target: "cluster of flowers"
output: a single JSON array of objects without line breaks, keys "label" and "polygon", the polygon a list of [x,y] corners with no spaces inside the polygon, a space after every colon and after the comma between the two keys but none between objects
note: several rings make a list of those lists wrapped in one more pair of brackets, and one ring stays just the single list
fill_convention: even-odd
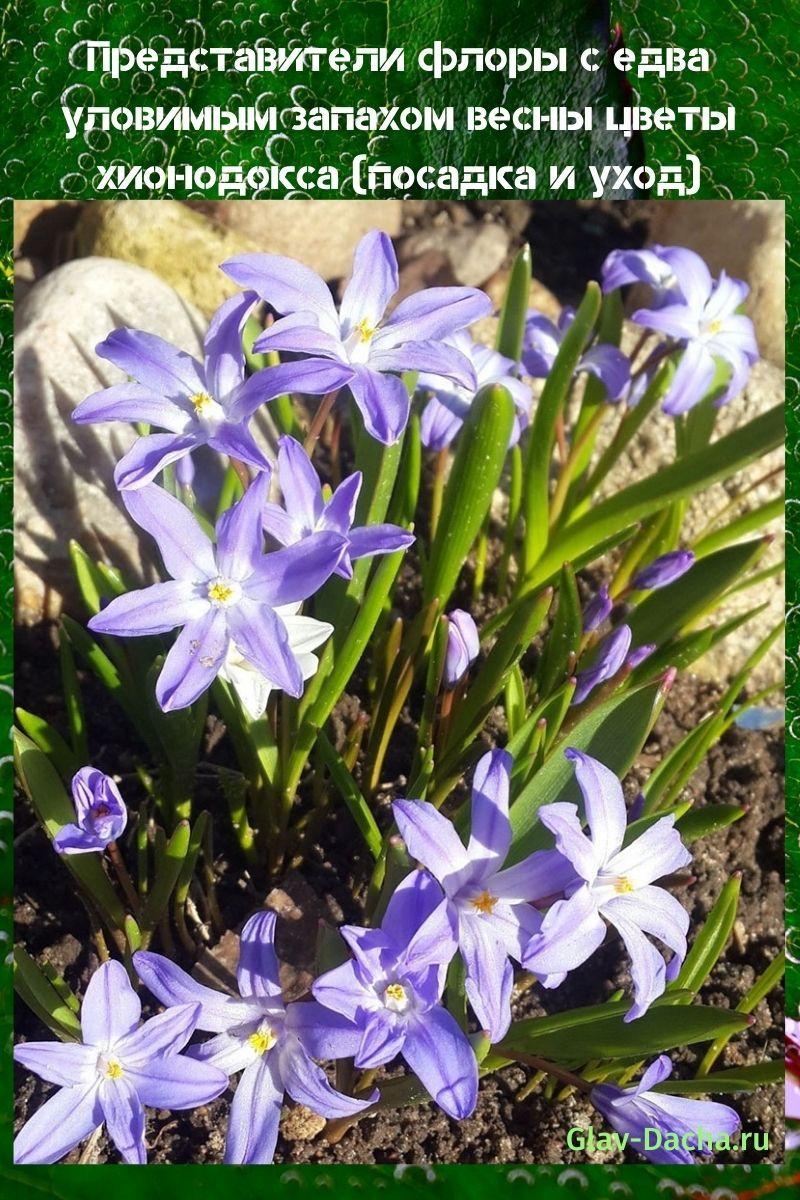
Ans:
[{"label": "cluster of flowers", "polygon": [[[122,965],[111,960],[100,967],[88,985],[81,1015],[82,1043],[27,1043],[16,1046],[15,1059],[60,1088],[23,1127],[14,1145],[17,1163],[55,1162],[103,1123],[125,1161],[145,1162],[144,1106],[178,1110],[208,1103],[226,1088],[228,1077],[242,1072],[231,1107],[225,1162],[266,1163],[273,1158],[284,1093],[329,1119],[353,1115],[378,1101],[378,1092],[350,1097],[334,1090],[315,1059],[353,1058],[356,1068],[375,1069],[401,1056],[439,1106],[455,1120],[471,1115],[478,1097],[478,1062],[471,1041],[441,1002],[449,965],[459,951],[466,971],[466,993],[479,1024],[494,1045],[502,1042],[511,1021],[512,959],[536,973],[543,987],[554,987],[592,955],[606,937],[608,921],[620,933],[630,955],[634,1002],[624,1020],[638,1019],[674,978],[685,956],[688,915],[673,895],[653,882],[691,862],[670,815],[660,819],[625,847],[627,815],[620,782],[605,766],[582,752],[569,750],[587,813],[588,833],[582,829],[576,804],[554,803],[540,809],[541,822],[554,834],[556,849],[535,852],[516,864],[505,866],[511,840],[508,801],[512,760],[499,749],[482,757],[474,773],[469,841],[465,847],[453,824],[428,802],[397,800],[393,814],[411,855],[420,863],[394,891],[379,928],[341,927],[352,957],[314,981],[313,1000],[283,1004],[274,945],[275,914],[259,911],[242,928],[237,998],[205,987],[164,956],[142,950],[133,955],[134,970],[167,1010],[140,1026],[141,1004]],[[649,1088],[669,1075],[670,1061],[662,1057],[632,1090],[605,1084],[592,1089],[591,1098],[613,1127],[623,1131],[659,1123],[664,1129],[703,1128],[720,1136],[739,1127],[737,1114],[725,1106],[655,1095]],[[55,848],[69,854],[101,851],[125,829],[126,809],[115,783],[100,772],[86,767],[72,781],[77,821],[61,832]],[[196,1028],[216,1035],[181,1053]],[[647,936],[651,934],[673,952],[668,964]]]}]

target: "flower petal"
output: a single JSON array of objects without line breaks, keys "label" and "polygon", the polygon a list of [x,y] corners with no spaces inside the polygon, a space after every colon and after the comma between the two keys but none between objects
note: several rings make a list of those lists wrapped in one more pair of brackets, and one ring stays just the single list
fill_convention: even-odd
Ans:
[{"label": "flower petal", "polygon": [[258,569],[246,582],[245,591],[248,598],[258,603],[265,603],[274,608],[304,600],[313,595],[332,575],[348,544],[344,538],[331,532],[320,532],[305,538],[300,542],[265,555],[258,565]]},{"label": "flower petal", "polygon": [[511,829],[508,814],[510,773],[513,760],[510,754],[502,750],[493,750],[482,757],[476,765],[472,787],[470,836],[466,854],[483,875],[501,866],[507,856],[511,842]]},{"label": "flower petal", "polygon": [[139,636],[165,633],[187,622],[201,619],[210,610],[208,601],[197,595],[196,587],[187,580],[171,580],[126,593],[114,598],[104,609],[89,620],[88,627],[91,631],[122,636]]},{"label": "flower petal", "polygon": [[407,846],[410,856],[424,865],[445,888],[448,894],[454,894],[461,875],[465,875],[471,866],[466,850],[453,825],[429,801],[397,800],[391,806],[401,835]]},{"label": "flower petal", "polygon": [[323,327],[337,325],[336,311],[330,291],[319,275],[310,268],[290,258],[272,254],[247,254],[231,258],[221,264],[221,269],[241,287],[253,290],[279,313],[312,312],[320,319]]},{"label": "flower petal", "polygon": [[168,712],[187,707],[193,703],[212,683],[225,659],[230,641],[224,611],[210,607],[205,615],[186,624],[168,653],[156,683],[156,697],[163,711]]},{"label": "flower petal", "polygon": [[599,344],[592,347],[583,354],[576,370],[587,372],[597,377],[604,386],[609,400],[615,401],[621,398],[630,382],[630,364],[626,355],[616,346],[605,344]]},{"label": "flower petal", "polygon": [[276,503],[267,501],[264,505],[262,511],[263,526],[266,533],[284,546],[294,544],[302,539],[303,534],[292,518],[281,506]]},{"label": "flower petal", "polygon": [[85,1088],[62,1088],[52,1095],[35,1111],[16,1136],[13,1148],[13,1160],[17,1166],[52,1164],[61,1159],[102,1124],[104,1118],[99,1099],[97,1082]]},{"label": "flower petal", "polygon": [[280,1071],[286,1092],[298,1103],[305,1105],[319,1115],[327,1117],[341,1117],[351,1115],[371,1106],[379,1095],[375,1091],[366,1099],[359,1100],[342,1094],[331,1087],[322,1068],[313,1062],[297,1040],[288,1039],[279,1046]]},{"label": "flower petal", "polygon": [[125,382],[107,388],[93,394],[76,406],[72,413],[72,420],[79,424],[112,421],[121,421],[150,424],[174,433],[181,433],[190,420],[188,411],[159,393],[135,383]]},{"label": "flower petal", "polygon": [[138,438],[132,447],[118,462],[114,472],[115,485],[122,492],[135,491],[151,483],[162,470],[183,457],[206,440],[204,433],[196,431],[179,435],[170,433],[150,435]]},{"label": "flower petal", "polygon": [[361,1040],[362,1031],[354,1022],[314,1000],[290,1003],[286,1010],[286,1028],[296,1035],[309,1055],[316,1059],[335,1059],[355,1056]]},{"label": "flower petal", "polygon": [[607,863],[606,870],[610,873],[628,878],[636,890],[667,874],[672,873],[688,865],[692,859],[691,853],[682,843],[680,833],[674,826],[674,816],[665,816],[657,821]]},{"label": "flower petal", "polygon": [[306,395],[319,395],[338,390],[348,384],[353,375],[353,369],[344,362],[332,362],[321,358],[284,363],[258,371],[247,379],[229,406],[228,413],[231,420],[245,421],[264,403],[278,396],[294,392]]},{"label": "flower petal", "polygon": [[[335,360],[344,360],[345,351],[338,330],[334,332],[330,329],[321,327],[315,314],[310,312],[297,312],[281,318],[266,328],[255,341],[253,348],[256,353],[273,353],[277,351],[285,351],[323,357]],[[290,390],[302,390],[297,387]]]},{"label": "flower petal", "polygon": [[[191,1045],[185,1055],[195,1061],[210,1065],[221,1071],[228,1077],[245,1070],[261,1056],[240,1028],[236,1033],[220,1033],[204,1042]],[[265,1015],[262,1011],[244,1028],[256,1033],[260,1019]]]},{"label": "flower petal", "polygon": [[258,1017],[261,1007],[200,984],[187,973],[164,956],[148,951],[137,951],[133,957],[133,964],[141,980],[161,1003],[168,1006],[177,1005],[200,1005],[200,1013],[197,1019],[197,1028],[211,1032],[223,1032],[233,1027]]},{"label": "flower petal", "polygon": [[445,398],[439,392],[430,397],[423,411],[420,423],[420,433],[422,444],[427,448],[437,452],[447,447],[461,429],[468,407],[463,400],[457,397],[455,403],[445,404]]},{"label": "flower petal", "polygon": [[339,966],[326,972],[312,984],[312,995],[324,1006],[354,1022],[367,1002],[375,996],[364,986],[358,967],[351,959]]},{"label": "flower petal", "polygon": [[714,361],[706,346],[701,341],[691,341],[687,346],[679,362],[662,406],[663,411],[672,416],[677,416],[689,410],[702,400],[711,386],[715,373]]},{"label": "flower petal", "polygon": [[541,806],[538,815],[541,822],[554,836],[557,849],[563,857],[567,859],[583,879],[593,881],[603,861],[597,846],[587,836],[581,826],[576,805],[564,802],[557,802]]},{"label": "flower petal", "polygon": [[278,460],[278,478],[286,509],[297,523],[308,531],[314,530],[323,515],[324,505],[320,481],[308,455],[300,443],[290,436],[282,436],[279,443]]},{"label": "flower petal", "polygon": [[205,390],[205,380],[201,366],[193,357],[155,335],[130,328],[120,328],[111,332],[105,340],[95,348],[98,356],[111,362],[139,383],[152,391],[167,397],[186,397]]},{"label": "flower petal", "polygon": [[450,1013],[436,1005],[420,1017],[409,1021],[406,1039],[402,1054],[411,1070],[415,1073],[436,1103],[453,1119],[461,1120],[471,1115],[477,1102],[478,1080],[477,1061],[469,1041]]},{"label": "flower petal", "polygon": [[279,997],[281,993],[278,962],[274,947],[276,916],[274,912],[263,910],[250,917],[241,931],[239,960],[237,970],[237,977],[240,993],[243,997]]},{"label": "flower petal", "polygon": [[348,539],[348,553],[351,559],[356,560],[366,557],[395,552],[406,549],[415,542],[415,535],[393,524],[376,524],[349,530]]},{"label": "flower petal", "polygon": [[629,1022],[642,1016],[656,998],[662,995],[666,987],[665,962],[661,954],[645,935],[638,924],[626,917],[618,910],[608,911],[608,919],[615,927],[623,939],[630,958],[630,965],[634,996],[634,1003],[623,1019]]},{"label": "flower petal", "polygon": [[86,988],[80,1014],[82,1034],[84,1042],[101,1050],[113,1047],[117,1041],[137,1027],[141,1016],[141,1004],[130,982],[124,966],[116,960],[108,960],[95,971]]},{"label": "flower petal", "polygon": [[349,382],[349,388],[361,413],[367,432],[382,444],[391,445],[396,442],[407,425],[410,409],[410,398],[402,380],[392,375],[383,375],[366,367],[359,367]]},{"label": "flower petal", "polygon": [[211,449],[230,458],[243,462],[258,472],[264,472],[268,474],[271,470],[271,463],[259,447],[252,434],[244,425],[225,421],[208,439],[208,444]]},{"label": "flower petal", "polygon": [[589,888],[583,886],[568,899],[557,901],[546,913],[539,933],[532,937],[523,959],[523,966],[541,976],[560,975],[576,968],[586,961],[605,939],[606,927],[598,912],[596,903]]},{"label": "flower petal", "polygon": [[391,299],[398,290],[399,282],[397,259],[390,238],[383,232],[372,230],[361,238],[355,250],[351,277],[345,288],[339,312],[342,328],[349,333],[363,321],[373,330],[379,323]]},{"label": "flower petal", "polygon": [[344,536],[349,535],[355,516],[355,510],[362,484],[362,475],[360,471],[349,476],[343,480],[324,507],[321,527],[339,533]]},{"label": "flower petal", "polygon": [[211,317],[204,342],[206,386],[213,398],[224,405],[225,401],[243,382],[245,374],[245,363],[242,339],[244,327],[257,298],[255,292],[245,291],[225,300]]},{"label": "flower petal", "polygon": [[616,915],[620,914],[637,925],[646,933],[657,938],[675,953],[668,965],[666,975],[668,981],[675,978],[686,955],[689,914],[672,894],[662,888],[646,885],[631,893],[624,893],[613,897],[603,905],[601,912],[614,923]]},{"label": "flower petal", "polygon": [[555,849],[534,852],[519,862],[497,873],[492,880],[492,893],[501,899],[516,903],[523,902],[545,902],[549,897],[557,895],[576,882],[576,874],[571,862]]},{"label": "flower petal", "polygon": [[574,764],[575,776],[583,797],[585,813],[598,859],[602,863],[606,862],[621,848],[625,834],[627,815],[624,797],[620,781],[612,771],[596,759],[574,748],[568,748],[564,753],[566,758]]},{"label": "flower petal", "polygon": [[200,1010],[199,1004],[185,1004],[169,1008],[146,1021],[117,1042],[115,1049],[125,1066],[145,1067],[152,1057],[167,1054],[176,1054],[183,1050],[197,1026]]},{"label": "flower petal", "polygon": [[222,576],[235,580],[244,580],[260,562],[264,554],[263,511],[269,492],[270,480],[268,472],[263,472],[246,490],[242,498],[219,517],[216,528],[217,542],[216,558],[218,571]]},{"label": "flower petal", "polygon": [[389,1011],[384,1008],[380,1008],[369,1014],[363,1027],[363,1033],[354,1058],[355,1066],[361,1069],[372,1069],[388,1063],[401,1052],[406,1036],[405,1024],[398,1015]]},{"label": "flower petal", "polygon": [[228,1087],[228,1075],[218,1068],[177,1053],[150,1059],[142,1068],[127,1069],[126,1074],[130,1078],[142,1103],[147,1106],[169,1110],[189,1109],[208,1104]]},{"label": "flower petal", "polygon": [[501,1040],[507,1031],[511,1020],[511,994],[513,983],[513,970],[504,946],[487,921],[480,916],[461,915],[459,926],[459,943],[466,971],[466,994],[482,1028],[488,1031],[493,1044]]},{"label": "flower petal", "polygon": [[273,1160],[278,1131],[284,1089],[280,1076],[276,1057],[269,1052],[247,1067],[240,1078],[232,1101],[228,1123],[224,1160],[225,1164],[269,1164]]},{"label": "flower petal", "polygon": [[399,346],[410,341],[418,342],[439,339],[468,326],[488,315],[492,309],[492,302],[486,294],[474,288],[458,287],[432,287],[411,295],[397,305],[380,334],[380,347]]},{"label": "flower petal", "polygon": [[98,1090],[98,1096],[105,1120],[108,1135],[127,1164],[145,1165],[147,1157],[144,1140],[145,1118],[144,1106],[130,1080],[124,1074],[116,1079],[107,1078],[102,1081]]},{"label": "flower petal", "polygon": [[699,314],[682,303],[671,303],[657,309],[638,309],[631,316],[632,321],[645,327],[678,340],[697,338],[699,331]]},{"label": "flower petal", "polygon": [[370,366],[375,370],[395,372],[418,371],[432,373],[461,387],[472,393],[476,392],[479,386],[474,367],[469,358],[445,342],[427,341],[414,341],[384,349],[381,345],[381,335],[379,332],[369,357]]},{"label": "flower petal", "polygon": [[280,618],[271,606],[244,599],[229,610],[227,619],[230,632],[237,650],[255,668],[275,687],[294,697],[302,696],[304,682],[299,666],[291,649],[287,630]]},{"label": "flower petal", "polygon": [[166,569],[173,578],[200,582],[214,577],[217,573],[213,545],[184,504],[161,488],[153,486],[124,494],[123,500],[128,511],[135,522],[155,539]]},{"label": "flower petal", "polygon": [[66,1043],[51,1041],[47,1042],[27,1042],[15,1045],[13,1053],[14,1060],[46,1081],[67,1088],[89,1085],[96,1077],[97,1051],[94,1047],[72,1042]]}]

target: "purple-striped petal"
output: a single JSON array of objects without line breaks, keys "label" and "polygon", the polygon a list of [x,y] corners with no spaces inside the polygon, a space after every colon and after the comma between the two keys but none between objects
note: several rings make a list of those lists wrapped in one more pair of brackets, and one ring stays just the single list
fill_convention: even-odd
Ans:
[{"label": "purple-striped petal", "polygon": [[572,864],[558,851],[545,850],[534,852],[516,864],[497,873],[492,879],[492,894],[500,898],[514,903],[544,901],[549,897],[556,896],[576,882],[577,876]]},{"label": "purple-striped petal", "polygon": [[378,1009],[368,1015],[364,1024],[361,1039],[355,1055],[355,1066],[361,1069],[372,1069],[388,1063],[401,1052],[405,1039],[405,1024],[397,1014],[384,1009]]},{"label": "purple-striped petal", "polygon": [[396,442],[407,425],[410,409],[410,398],[402,380],[392,375],[384,375],[364,367],[359,367],[349,382],[350,390],[362,416],[367,432],[382,444],[390,445]]},{"label": "purple-striped petal", "polygon": [[627,813],[621,785],[616,775],[596,759],[574,748],[568,748],[564,753],[566,758],[574,764],[575,777],[583,797],[585,813],[592,837],[592,842],[600,863],[605,862],[621,848],[626,828]]},{"label": "purple-striped petal", "polygon": [[72,413],[72,420],[79,424],[112,421],[125,421],[133,423],[147,423],[174,433],[181,433],[190,420],[188,410],[140,384],[124,382],[95,393],[76,406]]},{"label": "purple-striped petal", "polygon": [[699,315],[682,303],[673,303],[657,309],[638,309],[632,315],[631,320],[640,325],[678,340],[691,339],[696,338],[699,332]]},{"label": "purple-striped petal", "polygon": [[312,993],[316,1000],[326,1007],[350,1020],[354,1021],[359,1017],[362,1007],[368,999],[370,994],[362,981],[357,965],[349,960],[319,977],[312,985]]},{"label": "purple-striped petal", "polygon": [[304,682],[299,665],[290,647],[288,633],[281,619],[269,605],[243,600],[229,610],[227,620],[231,636],[240,654],[266,678],[272,686],[279,688],[296,698],[302,695]]},{"label": "purple-striped petal", "polygon": [[511,1020],[511,994],[513,983],[513,969],[508,959],[505,947],[489,923],[480,916],[461,916],[459,927],[459,944],[466,972],[466,994],[481,1027],[489,1032],[492,1043],[500,1041],[507,1031]]},{"label": "purple-striped petal", "polygon": [[51,1164],[60,1160],[103,1123],[104,1115],[100,1105],[97,1082],[85,1088],[62,1088],[46,1100],[27,1121],[15,1138],[13,1149],[14,1163],[19,1166]]},{"label": "purple-striped petal", "polygon": [[223,610],[211,607],[204,616],[185,625],[169,652],[156,682],[156,697],[161,708],[166,712],[188,707],[210,686],[225,660],[230,639]]},{"label": "purple-striped petal", "polygon": [[666,985],[665,962],[661,954],[645,935],[635,922],[626,918],[619,909],[608,912],[608,919],[616,928],[623,940],[629,955],[634,997],[634,1003],[623,1019],[627,1022],[637,1019],[645,1013],[654,1000],[663,994]]},{"label": "purple-striped petal", "polygon": [[415,535],[397,526],[389,524],[377,524],[351,529],[348,534],[348,554],[351,559],[356,560],[366,557],[395,552],[406,549],[415,542]]},{"label": "purple-striped petal", "polygon": [[349,333],[363,321],[372,329],[377,327],[390,301],[398,289],[399,283],[397,260],[390,238],[383,232],[373,230],[362,237],[355,250],[351,277],[345,288],[339,313],[342,328]]},{"label": "purple-striped petal", "polygon": [[319,478],[304,448],[291,436],[282,436],[279,443],[278,460],[278,476],[285,507],[299,525],[309,531],[313,530],[321,518],[325,507]]},{"label": "purple-striped petal", "polygon": [[197,1061],[184,1055],[172,1054],[165,1056],[153,1058],[139,1068],[126,1068],[126,1074],[131,1080],[142,1103],[149,1107],[171,1110],[184,1110],[206,1105],[222,1093],[228,1087],[228,1076],[223,1071],[206,1063]]},{"label": "purple-striped petal", "polygon": [[200,1007],[196,1004],[185,1004],[169,1008],[146,1021],[136,1029],[127,1034],[116,1043],[115,1050],[126,1065],[145,1068],[152,1058],[167,1054],[177,1054],[184,1049],[195,1029],[200,1015]]},{"label": "purple-striped petal", "polygon": [[217,452],[244,463],[256,471],[269,474],[271,467],[270,461],[259,447],[250,431],[242,424],[227,422],[217,429],[208,439],[208,446]]},{"label": "purple-striped petal", "polygon": [[89,620],[88,628],[95,632],[124,636],[139,636],[165,633],[186,622],[200,620],[208,610],[208,601],[197,594],[195,585],[185,580],[172,580],[123,594],[113,599],[104,609]]},{"label": "purple-striped petal", "polygon": [[486,294],[474,288],[456,287],[433,287],[417,293],[400,302],[379,334],[381,349],[411,341],[425,341],[443,338],[489,315],[492,309],[492,302]]},{"label": "purple-striped petal", "polygon": [[[588,887],[582,887],[568,899],[557,901],[545,914],[540,931],[532,937],[523,960],[523,966],[541,976],[561,975],[578,967],[588,959],[605,939],[606,927],[598,912],[596,903]],[[539,981],[545,986],[550,986],[546,978]]]},{"label": "purple-striped petal", "polygon": [[291,1003],[286,1009],[286,1028],[298,1037],[308,1054],[314,1059],[333,1059],[355,1056],[363,1033],[358,1025],[342,1015],[327,1008],[316,1000]]},{"label": "purple-striped petal", "polygon": [[291,393],[307,395],[320,395],[338,390],[348,384],[353,375],[353,369],[343,362],[332,362],[319,358],[281,364],[258,371],[246,380],[229,407],[229,416],[232,421],[246,421],[264,403],[278,396]]},{"label": "purple-striped petal", "polygon": [[246,582],[244,592],[250,600],[276,607],[299,602],[313,595],[331,576],[347,546],[345,538],[331,532],[319,532],[292,545],[264,556],[259,564],[258,569]]},{"label": "purple-striped petal", "polygon": [[170,398],[185,397],[207,390],[202,367],[193,357],[155,335],[130,328],[120,328],[111,332],[105,340],[95,348],[98,356],[111,362],[143,386],[154,392]]},{"label": "purple-striped petal", "polygon": [[449,445],[462,427],[468,406],[464,401],[457,397],[449,404],[445,403],[446,398],[440,392],[431,396],[423,411],[420,423],[420,434],[422,443],[426,448],[438,452]]},{"label": "purple-striped petal", "polygon": [[475,370],[469,358],[445,342],[425,341],[413,341],[382,350],[379,333],[376,338],[368,360],[373,370],[397,372],[418,371],[435,374],[473,393],[477,391],[479,385]]},{"label": "purple-striped petal", "polygon": [[392,807],[398,828],[412,858],[421,862],[449,892],[448,884],[452,884],[459,876],[468,872],[471,866],[466,849],[451,823],[430,802],[410,800],[396,800]]},{"label": "purple-striped petal", "polygon": [[242,928],[237,976],[240,993],[243,997],[273,997],[281,995],[278,964],[274,943],[276,916],[274,912],[263,910],[251,916]]},{"label": "purple-striped petal", "polygon": [[481,877],[502,865],[506,858],[511,844],[511,829],[508,814],[510,773],[513,760],[507,752],[502,750],[493,750],[482,757],[476,766],[472,786],[470,836],[466,854],[476,866]]},{"label": "purple-striped petal", "polygon": [[683,868],[691,862],[691,854],[681,841],[680,832],[674,828],[675,816],[665,816],[646,829],[641,835],[607,862],[605,870],[609,873],[628,878],[636,889]]},{"label": "purple-striped petal", "polygon": [[114,474],[115,485],[122,492],[139,489],[151,483],[160,472],[205,442],[207,436],[198,430],[185,434],[154,434],[138,438],[129,451],[118,461]]},{"label": "purple-striped petal", "polygon": [[196,1028],[215,1033],[222,1032],[256,1018],[261,1010],[258,1006],[201,984],[164,956],[148,951],[138,951],[133,957],[133,964],[141,980],[161,1003],[167,1006],[200,1005],[200,1010]]},{"label": "purple-striped petal", "polygon": [[577,370],[587,372],[597,377],[604,386],[609,400],[615,401],[621,398],[630,384],[630,364],[626,355],[617,347],[607,344],[598,344],[586,351],[580,359]]},{"label": "purple-striped petal", "polygon": [[[362,473],[358,471],[343,480],[324,507],[322,517],[321,528],[333,531],[349,538],[350,530],[354,520],[356,507],[362,484]],[[373,526],[372,528],[388,528],[385,526]]]},{"label": "purple-striped petal", "polygon": [[204,342],[205,376],[207,387],[213,397],[222,403],[235,391],[244,380],[245,364],[242,340],[244,327],[257,298],[255,292],[245,291],[226,300],[211,317]]},{"label": "purple-striped petal", "polygon": [[245,1069],[238,1083],[229,1114],[224,1160],[225,1164],[241,1164],[264,1165],[272,1162],[277,1138],[284,1090],[275,1055],[268,1052]]},{"label": "purple-striped petal", "polygon": [[680,415],[698,404],[705,396],[713,382],[715,374],[715,363],[707,347],[701,341],[693,341],[688,344],[679,362],[666,396],[662,405],[663,411],[672,416]]},{"label": "purple-striped petal", "polygon": [[338,332],[333,332],[329,329],[320,327],[316,314],[309,312],[297,312],[281,318],[268,327],[256,340],[253,348],[256,353],[270,353],[278,351],[286,351],[345,361],[345,350]]},{"label": "purple-striped petal", "polygon": [[359,1100],[342,1094],[331,1087],[322,1068],[313,1062],[298,1042],[288,1039],[279,1046],[280,1071],[285,1090],[297,1103],[305,1105],[320,1116],[337,1117],[349,1116],[371,1106],[379,1096],[374,1091],[368,1098]]},{"label": "purple-striped petal", "polygon": [[622,624],[612,631],[600,645],[590,665],[577,674],[577,685],[571,702],[573,706],[584,702],[596,687],[614,677],[624,664],[629,650],[632,637],[631,628],[626,624]]},{"label": "purple-striped petal", "polygon": [[320,319],[324,327],[335,329],[338,323],[336,311],[330,291],[319,275],[310,268],[290,258],[272,254],[246,254],[231,258],[221,264],[221,269],[241,287],[253,290],[279,313],[312,312]]},{"label": "purple-striped petal", "polygon": [[404,949],[422,926],[440,907],[442,900],[442,888],[426,871],[416,870],[407,875],[395,889],[389,902],[381,924],[381,933],[396,947]]},{"label": "purple-striped petal", "polygon": [[614,896],[603,904],[601,911],[610,921],[615,922],[615,913],[637,925],[644,932],[657,938],[674,952],[666,971],[667,982],[675,979],[687,953],[687,936],[689,925],[689,914],[671,893],[662,888],[646,885],[631,893],[624,893]]},{"label": "purple-striped petal", "polygon": [[200,582],[214,577],[217,573],[213,546],[195,518],[183,503],[160,488],[155,486],[124,494],[123,501],[127,510],[135,522],[156,540],[165,568],[173,578]]},{"label": "purple-striped petal", "polygon": [[290,545],[301,540],[303,536],[302,530],[298,528],[292,517],[279,505],[273,502],[265,502],[262,511],[263,526],[266,533],[284,546]]},{"label": "purple-striped petal", "polygon": [[118,960],[108,960],[95,971],[87,986],[80,1014],[82,1034],[84,1042],[101,1050],[108,1049],[137,1026],[141,1016],[141,1003],[131,985],[124,967]]},{"label": "purple-striped petal", "polygon": [[147,1158],[144,1140],[145,1116],[143,1104],[129,1079],[124,1074],[118,1078],[104,1078],[98,1090],[98,1096],[105,1120],[108,1135],[126,1163],[134,1165],[145,1165]]},{"label": "purple-striped petal", "polygon": [[411,1070],[415,1073],[436,1103],[454,1120],[463,1120],[473,1112],[477,1101],[478,1079],[477,1061],[469,1041],[450,1013],[436,1005],[423,1015],[409,1020],[402,1054]]},{"label": "purple-striped petal", "polygon": [[62,1043],[56,1041],[42,1042],[31,1041],[15,1045],[13,1052],[14,1060],[46,1081],[67,1088],[88,1086],[96,1077],[97,1051],[94,1047],[74,1042]]},{"label": "purple-striped petal", "polygon": [[270,483],[269,474],[264,472],[249,486],[240,500],[220,516],[216,526],[217,544],[216,557],[219,574],[233,580],[242,580],[252,573],[254,566],[259,564],[264,552],[263,511],[269,492]]},{"label": "purple-striped petal", "polygon": [[588,837],[582,828],[576,804],[564,802],[558,802],[542,806],[538,811],[539,820],[554,836],[557,850],[566,858],[584,880],[593,881],[604,860],[597,845]]}]

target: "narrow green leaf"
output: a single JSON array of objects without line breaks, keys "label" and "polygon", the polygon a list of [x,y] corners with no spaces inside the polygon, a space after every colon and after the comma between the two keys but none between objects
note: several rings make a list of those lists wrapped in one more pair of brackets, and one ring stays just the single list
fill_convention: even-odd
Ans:
[{"label": "narrow green leaf", "polygon": [[162,853],[157,855],[155,878],[142,915],[141,929],[144,934],[152,932],[166,911],[173,892],[177,884],[189,848],[191,829],[189,820],[182,820],[177,825],[172,835],[166,843]]},{"label": "narrow green leaf", "polygon": [[[760,975],[736,1007],[736,1011],[746,1014],[752,1013],[759,1003],[778,985],[784,974],[786,963],[786,954],[782,951]],[[729,1041],[728,1034],[716,1038],[705,1054],[697,1070],[698,1082],[702,1076],[706,1084],[710,1078],[709,1072]]]},{"label": "narrow green leaf", "polygon": [[61,777],[65,782],[69,781],[81,765],[85,765],[86,759],[81,763],[56,729],[43,719],[21,708],[16,708],[15,713],[18,723],[24,732],[50,759]]},{"label": "narrow green leaf", "polygon": [[85,714],[72,646],[67,636],[59,636],[59,657],[61,673],[62,689],[69,724],[72,748],[81,765],[89,762],[89,752]]},{"label": "narrow green leaf", "polygon": [[570,563],[564,563],[561,570],[556,614],[539,663],[536,675],[537,693],[544,698],[555,688],[564,685],[570,655],[578,651],[582,628],[581,606],[574,571]]},{"label": "narrow green leaf", "polygon": [[495,347],[498,352],[516,362],[520,360],[531,286],[532,264],[530,245],[526,244],[518,251],[511,269],[498,323]]},{"label": "narrow green leaf", "polygon": [[785,497],[783,493],[762,505],[748,510],[721,528],[705,535],[692,545],[698,560],[754,531],[763,531],[768,524],[783,517],[785,509]]},{"label": "narrow green leaf", "polygon": [[526,699],[526,689],[524,680],[518,662],[511,669],[505,684],[504,697],[504,705],[509,736],[513,736],[525,719]]},{"label": "narrow green leaf", "polygon": [[677,978],[668,988],[669,992],[687,991],[696,994],[705,982],[726,947],[735,920],[741,883],[741,874],[737,873],[727,881],[700,931],[696,936]]},{"label": "narrow green leaf", "polygon": [[676,826],[685,842],[691,842],[715,833],[742,818],[746,814],[746,809],[737,805],[717,803],[693,809],[676,822]]},{"label": "narrow green leaf", "polygon": [[747,1066],[733,1068],[694,1079],[680,1080],[668,1080],[654,1086],[652,1091],[672,1095],[689,1096],[747,1092],[767,1086],[784,1083],[785,1067],[783,1059],[775,1059]]},{"label": "narrow green leaf", "polygon": [[36,962],[20,944],[14,947],[14,986],[21,997],[42,1021],[63,1041],[81,1041],[80,1022],[72,1004],[66,1002]]},{"label": "narrow green leaf", "polygon": [[424,584],[423,607],[438,599],[442,611],[445,607],[491,504],[494,491],[500,479],[514,420],[514,406],[510,394],[502,387],[490,386],[479,391],[460,432],[453,465],[446,485],[441,516],[430,552]]},{"label": "narrow green leaf", "polygon": [[346,765],[324,731],[320,731],[317,739],[316,746],[337,790],[347,806],[373,858],[377,861],[382,851],[383,839],[374,817],[366,801]]}]

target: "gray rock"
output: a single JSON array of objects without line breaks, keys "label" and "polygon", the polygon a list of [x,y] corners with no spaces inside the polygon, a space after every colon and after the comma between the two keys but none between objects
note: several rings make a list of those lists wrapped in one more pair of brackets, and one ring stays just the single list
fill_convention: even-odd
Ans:
[{"label": "gray rock", "polygon": [[427,252],[438,251],[449,259],[455,280],[459,285],[479,287],[496,274],[506,261],[510,246],[510,235],[504,225],[488,222],[454,226],[449,224],[440,226],[435,224],[427,229],[408,235],[401,246],[401,257],[403,262],[407,262]]},{"label": "gray rock", "polygon": [[135,579],[142,575],[142,562],[152,561],[152,549],[142,559],[137,532],[118,499],[113,482],[113,467],[135,438],[134,429],[120,425],[76,426],[69,419],[74,406],[97,389],[125,379],[121,372],[94,354],[94,347],[117,325],[130,325],[155,333],[196,355],[204,326],[203,318],[162,281],[139,267],[102,258],[85,258],[63,265],[31,286],[15,313],[16,602],[18,619],[27,624],[57,616],[63,607],[82,616],[69,562],[69,540],[75,538],[95,557],[103,557]]}]

